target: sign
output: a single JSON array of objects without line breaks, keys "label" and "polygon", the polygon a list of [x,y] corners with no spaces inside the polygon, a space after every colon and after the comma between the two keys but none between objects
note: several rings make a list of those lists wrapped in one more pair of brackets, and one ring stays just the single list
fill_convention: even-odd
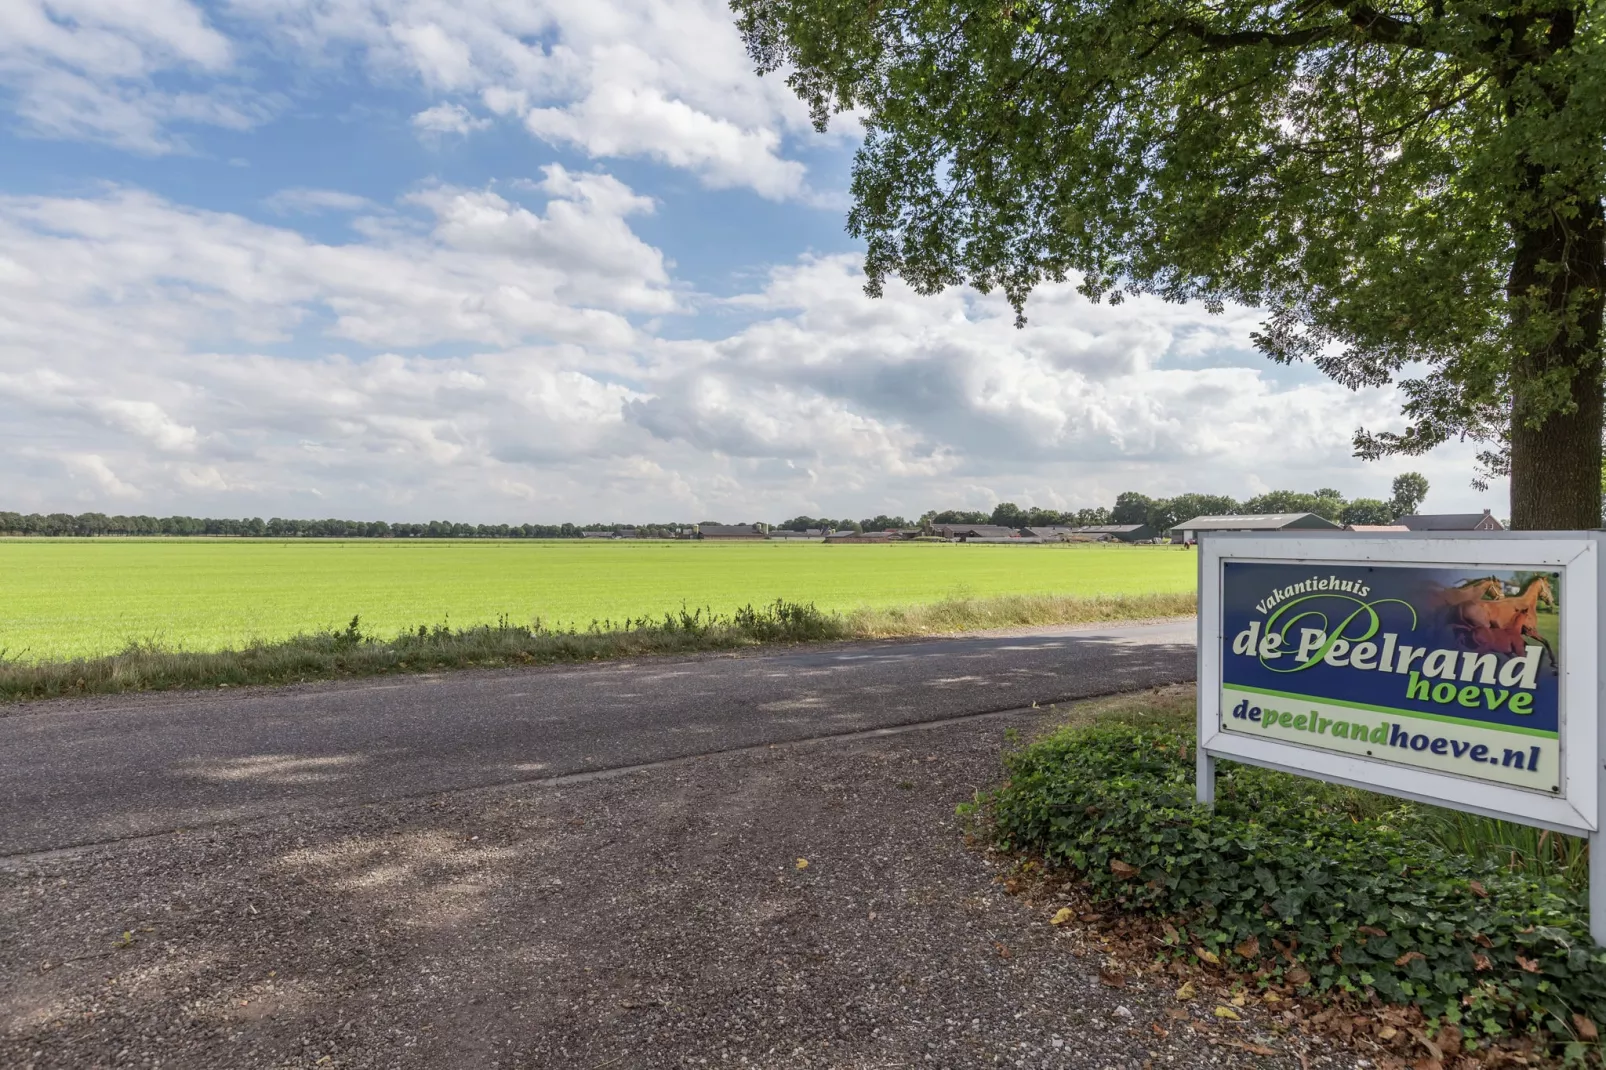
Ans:
[{"label": "sign", "polygon": [[1602,532],[1313,533],[1208,533],[1200,548],[1199,738],[1201,802],[1212,800],[1214,761],[1228,758],[1581,836],[1598,832],[1603,762],[1599,747]]},{"label": "sign", "polygon": [[1336,564],[1317,570],[1304,565],[1226,560],[1222,567],[1222,728],[1298,745],[1550,793],[1561,792],[1559,716],[1559,573],[1554,571]]}]

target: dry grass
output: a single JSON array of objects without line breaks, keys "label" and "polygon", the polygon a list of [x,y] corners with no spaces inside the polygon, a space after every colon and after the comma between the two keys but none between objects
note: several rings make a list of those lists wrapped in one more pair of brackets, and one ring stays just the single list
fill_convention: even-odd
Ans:
[{"label": "dry grass", "polygon": [[1046,595],[1011,595],[983,598],[949,599],[928,604],[880,609],[859,609],[847,615],[848,630],[860,637],[889,637],[951,633],[1020,627],[1110,622],[1194,615],[1197,601],[1193,592],[1085,597]]},{"label": "dry grass", "polygon": [[113,655],[54,661],[0,660],[0,700],[22,701],[68,695],[283,684],[322,679],[585,661],[740,649],[758,645],[926,635],[1024,626],[1130,620],[1192,614],[1195,600],[1190,594],[1086,598],[1026,596],[950,600],[929,605],[838,614],[781,600],[757,610],[749,605],[728,616],[684,611],[654,619],[598,622],[585,631],[510,624],[453,629],[438,625],[385,638],[363,633],[357,618],[343,631],[327,631],[214,652],[181,651],[135,642]]}]

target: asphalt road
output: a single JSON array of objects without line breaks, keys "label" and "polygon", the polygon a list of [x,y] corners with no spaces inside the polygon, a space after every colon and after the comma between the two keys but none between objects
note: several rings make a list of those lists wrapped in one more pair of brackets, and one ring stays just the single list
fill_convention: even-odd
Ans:
[{"label": "asphalt road", "polygon": [[0,859],[290,813],[647,765],[654,762],[1030,706],[1189,680],[1194,674],[1194,623],[1188,622],[1068,629],[1009,636],[835,645],[774,653],[618,662],[576,667],[478,672],[272,689],[56,701],[12,709],[0,718]]}]

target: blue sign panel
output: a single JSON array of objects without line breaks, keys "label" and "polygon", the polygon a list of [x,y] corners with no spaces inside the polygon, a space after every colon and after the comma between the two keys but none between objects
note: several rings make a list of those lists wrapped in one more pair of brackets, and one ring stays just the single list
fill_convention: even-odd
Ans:
[{"label": "blue sign panel", "polygon": [[1237,732],[1551,793],[1560,791],[1559,573],[1549,572],[1382,565],[1319,565],[1226,561],[1223,566],[1222,728]]}]

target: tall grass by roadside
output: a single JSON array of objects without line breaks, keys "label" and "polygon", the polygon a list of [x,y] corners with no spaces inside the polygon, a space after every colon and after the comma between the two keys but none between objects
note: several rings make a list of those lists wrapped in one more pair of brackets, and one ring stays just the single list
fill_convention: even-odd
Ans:
[{"label": "tall grass by roadside", "polygon": [[1032,596],[954,599],[925,606],[856,611],[845,615],[820,611],[816,606],[779,600],[760,607],[748,605],[728,615],[698,609],[625,620],[594,620],[587,626],[522,625],[506,620],[474,627],[423,626],[387,638],[365,632],[357,616],[344,629],[332,629],[218,651],[181,651],[138,641],[109,656],[57,661],[33,661],[0,655],[0,701],[38,699],[77,694],[284,684],[311,680],[470,668],[530,665],[739,649],[767,643],[791,643],[933,634],[1015,626],[1128,620],[1193,613],[1194,599],[1189,594],[1087,598]]},{"label": "tall grass by roadside", "polygon": [[1194,615],[1197,601],[1193,592],[1134,595],[1079,597],[1044,594],[952,598],[927,604],[878,609],[864,608],[848,614],[847,621],[852,634],[862,637],[884,637],[935,634],[1018,627],[1108,622]]},{"label": "tall grass by roadside", "polygon": [[748,605],[727,616],[696,609],[664,614],[661,618],[593,621],[587,628],[516,624],[504,619],[495,624],[456,629],[444,625],[424,626],[387,638],[364,634],[357,616],[346,627],[214,652],[175,651],[135,642],[116,654],[103,657],[29,663],[15,660],[0,662],[0,699],[23,700],[78,694],[282,684],[318,679],[598,660],[646,655],[731,650],[758,644],[831,640],[846,636],[842,620],[808,605],[779,601],[759,608]]}]

